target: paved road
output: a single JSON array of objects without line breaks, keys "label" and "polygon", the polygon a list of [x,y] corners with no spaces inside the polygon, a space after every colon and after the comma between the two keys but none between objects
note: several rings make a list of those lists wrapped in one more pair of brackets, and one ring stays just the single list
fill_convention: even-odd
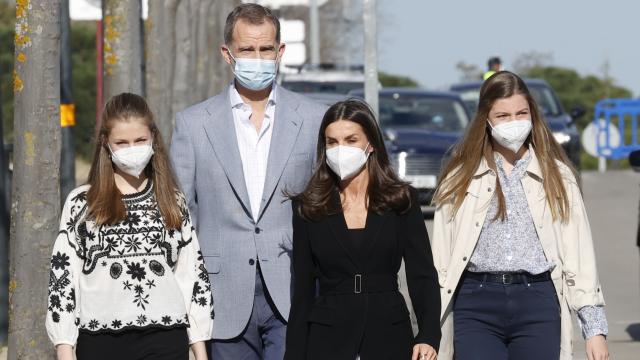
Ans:
[{"label": "paved road", "polygon": [[[613,171],[604,174],[589,172],[582,174],[584,197],[590,219],[595,246],[599,272],[607,304],[606,311],[610,327],[609,342],[611,358],[615,360],[640,360],[640,272],[639,249],[635,246],[638,215],[638,206],[640,194],[640,175],[629,171]],[[575,360],[587,359],[584,353],[584,342],[576,325],[574,344]],[[432,222],[429,218],[426,222],[430,235],[432,232]],[[400,286],[405,289],[404,278]]]}]

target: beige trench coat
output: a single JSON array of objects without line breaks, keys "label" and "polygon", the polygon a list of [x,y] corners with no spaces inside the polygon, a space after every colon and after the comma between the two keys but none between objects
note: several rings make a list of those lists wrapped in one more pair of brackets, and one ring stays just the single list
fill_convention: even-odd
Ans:
[{"label": "beige trench coat", "polygon": [[[595,256],[589,223],[580,190],[570,169],[563,164],[558,163],[571,204],[569,222],[553,221],[543,187],[541,170],[533,149],[531,149],[532,158],[522,179],[522,183],[533,220],[546,257],[556,265],[551,275],[557,294],[561,310],[561,360],[572,359],[572,322],[570,310],[574,312],[587,305],[605,305],[596,270]],[[452,359],[454,354],[453,345],[453,325],[452,300],[461,277],[475,248],[481,230],[495,189],[496,176],[483,158],[470,184],[463,203],[456,215],[451,216],[451,203],[441,204],[436,208],[432,241],[432,247],[435,266],[438,271],[442,305],[441,315],[442,337],[438,359]]]}]

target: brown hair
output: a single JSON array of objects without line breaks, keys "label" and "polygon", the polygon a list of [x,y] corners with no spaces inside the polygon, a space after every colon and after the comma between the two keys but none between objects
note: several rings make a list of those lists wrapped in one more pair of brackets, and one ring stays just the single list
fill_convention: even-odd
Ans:
[{"label": "brown hair", "polygon": [[[575,174],[574,170],[561,146],[556,142],[536,103],[522,79],[509,71],[502,71],[495,74],[484,82],[481,88],[478,109],[475,117],[461,140],[453,149],[451,159],[446,165],[441,175],[434,198],[434,203],[438,204],[449,201],[453,203],[452,217],[462,205],[466,192],[483,157],[490,168],[497,174],[493,151],[493,141],[488,123],[489,112],[497,100],[507,98],[517,94],[524,96],[528,103],[530,110],[532,125],[532,130],[523,146],[531,145],[539,162],[546,199],[549,204],[553,220],[567,221],[569,217],[570,205],[569,200],[558,165],[556,161],[563,163]],[[498,202],[498,211],[495,218],[504,220],[506,215],[506,206],[500,183],[496,177],[496,194]]]},{"label": "brown hair", "polygon": [[408,184],[399,179],[390,164],[380,129],[373,113],[366,103],[360,100],[351,99],[334,104],[328,109],[324,116],[320,126],[317,145],[317,159],[316,169],[304,191],[292,198],[299,203],[298,210],[301,216],[309,220],[317,220],[328,215],[339,213],[342,209],[338,208],[333,196],[337,193],[340,181],[339,177],[331,171],[326,162],[326,140],[325,131],[329,125],[340,120],[353,121],[361,126],[373,150],[366,161],[370,179],[367,192],[367,198],[370,210],[379,213],[390,210],[400,213],[408,211],[411,205],[411,196]]},{"label": "brown hair", "polygon": [[122,93],[111,98],[106,104],[104,108],[92,163],[88,178],[89,189],[87,194],[88,214],[98,225],[109,224],[114,224],[124,220],[126,216],[126,210],[122,198],[122,194],[116,186],[114,176],[114,168],[108,146],[108,136],[115,123],[120,122],[143,121],[150,129],[152,136],[152,145],[154,154],[144,171],[146,175],[153,184],[153,189],[160,212],[167,228],[172,229],[178,229],[181,225],[182,217],[176,194],[178,187],[163,144],[162,138],[153,119],[153,115],[146,102],[141,96],[129,93]]},{"label": "brown hair", "polygon": [[238,6],[227,16],[224,31],[224,40],[227,45],[232,43],[234,27],[238,20],[243,20],[255,25],[261,25],[267,20],[271,21],[275,28],[276,32],[276,43],[280,43],[281,38],[280,33],[280,23],[278,19],[269,8],[253,3],[246,3]]}]

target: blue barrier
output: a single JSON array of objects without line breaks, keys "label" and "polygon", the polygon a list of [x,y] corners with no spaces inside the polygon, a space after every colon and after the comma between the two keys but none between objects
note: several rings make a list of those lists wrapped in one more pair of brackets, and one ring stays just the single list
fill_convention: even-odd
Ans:
[{"label": "blue barrier", "polygon": [[[640,149],[640,144],[638,141],[638,118],[640,115],[640,100],[630,99],[606,99],[598,102],[595,106],[593,124],[597,130],[596,145],[598,155],[607,158],[616,160],[619,159],[627,158],[630,152]],[[614,126],[618,131],[620,135],[620,140],[619,144],[611,144],[610,130]],[[604,138],[604,142],[599,140]]]}]

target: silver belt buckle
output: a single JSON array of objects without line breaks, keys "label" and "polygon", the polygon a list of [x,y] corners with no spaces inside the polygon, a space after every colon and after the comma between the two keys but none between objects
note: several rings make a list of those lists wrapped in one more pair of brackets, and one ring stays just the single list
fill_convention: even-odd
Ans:
[{"label": "silver belt buckle", "polygon": [[356,294],[360,294],[361,292],[362,283],[361,278],[362,280],[362,275],[360,274],[356,274],[354,277],[354,293]]},{"label": "silver belt buckle", "polygon": [[502,274],[502,283],[503,285],[507,285],[512,284],[513,280],[513,275],[511,274]]}]

